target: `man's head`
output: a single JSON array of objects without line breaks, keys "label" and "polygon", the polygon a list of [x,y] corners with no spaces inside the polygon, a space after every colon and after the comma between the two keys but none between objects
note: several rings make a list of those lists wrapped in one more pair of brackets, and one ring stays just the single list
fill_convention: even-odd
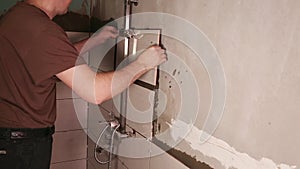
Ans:
[{"label": "man's head", "polygon": [[66,13],[70,4],[72,1],[73,0],[51,0],[55,3],[57,15],[61,15]]},{"label": "man's head", "polygon": [[61,15],[66,13],[70,4],[73,1],[71,0],[26,0],[24,1],[39,8],[45,12],[50,18],[51,19],[55,17],[57,15]]}]

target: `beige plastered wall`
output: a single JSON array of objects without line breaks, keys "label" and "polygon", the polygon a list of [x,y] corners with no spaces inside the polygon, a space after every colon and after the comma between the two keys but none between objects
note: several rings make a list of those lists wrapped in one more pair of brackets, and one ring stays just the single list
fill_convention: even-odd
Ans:
[{"label": "beige plastered wall", "polygon": [[[282,168],[291,168],[300,167],[299,153],[300,147],[300,125],[299,121],[300,117],[300,55],[300,25],[299,21],[300,15],[300,1],[296,0],[178,0],[140,0],[138,6],[134,8],[134,12],[162,12],[172,14],[184,18],[199,28],[211,40],[217,51],[225,73],[227,94],[223,116],[217,129],[213,134],[210,143],[218,144],[224,151],[214,150],[213,146],[197,145],[197,140],[191,136],[181,143],[177,148],[186,153],[196,157],[198,161],[203,161],[216,168],[253,168]],[[122,16],[123,1],[102,1],[103,18],[107,19],[112,16],[118,17]],[[209,106],[205,105],[200,111],[195,124],[194,133],[201,131]],[[209,79],[198,74],[197,82],[205,88]],[[189,61],[189,52],[185,53],[177,49],[188,64],[193,68],[193,62]],[[166,41],[165,46],[174,53],[171,41]],[[204,147],[209,147],[212,151],[206,151]],[[206,103],[212,98],[208,95]],[[222,157],[228,156],[227,160]]]}]

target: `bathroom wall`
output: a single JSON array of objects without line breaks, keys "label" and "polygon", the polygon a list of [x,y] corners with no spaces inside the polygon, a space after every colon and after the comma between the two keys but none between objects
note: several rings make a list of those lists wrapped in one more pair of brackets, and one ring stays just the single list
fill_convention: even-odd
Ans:
[{"label": "bathroom wall", "polygon": [[[57,82],[56,87],[56,98],[57,118],[55,124],[55,132],[53,136],[53,146],[51,164],[50,169],[63,169],[67,168],[78,169],[83,169],[87,168],[87,145],[88,139],[87,134],[88,108],[88,103],[72,92],[73,91],[62,82]],[[68,36],[72,42],[76,42],[88,37],[90,33],[74,32],[67,32]],[[85,55],[86,62],[88,63],[87,55]]]},{"label": "bathroom wall", "polygon": [[15,5],[18,0],[13,0],[9,1],[1,1],[0,4],[0,19],[1,17],[8,9],[14,5]]},{"label": "bathroom wall", "polygon": [[[134,12],[162,12],[172,14],[184,18],[196,26],[209,38],[219,54],[219,58],[222,64],[226,80],[226,99],[224,112],[217,129],[206,143],[201,144],[200,137],[204,123],[210,109],[210,102],[212,98],[209,77],[203,64],[194,62],[195,54],[187,51],[186,47],[165,37],[163,41],[169,51],[181,57],[191,68],[196,75],[196,79],[200,92],[201,99],[199,113],[191,133],[174,149],[183,156],[176,157],[178,161],[184,162],[187,158],[185,154],[198,161],[203,162],[214,168],[294,168],[300,166],[300,161],[297,156],[300,145],[300,134],[296,131],[300,126],[298,122],[299,116],[300,100],[299,73],[300,61],[298,56],[299,52],[300,38],[299,30],[300,2],[295,0],[266,0],[262,1],[256,0],[249,1],[245,0],[191,0],[187,1],[173,0],[158,0],[152,1],[140,0],[138,6],[134,8]],[[101,0],[106,19],[112,16],[116,18],[122,15],[120,11],[124,8],[119,1],[111,1]],[[174,102],[178,101],[172,94],[178,92],[175,85],[169,92],[168,98],[172,98]],[[176,111],[176,106],[165,109],[166,114]],[[167,116],[160,121],[171,121],[172,117]]]},{"label": "bathroom wall", "polygon": [[[57,85],[57,119],[55,125],[56,129],[55,133],[53,137],[53,147],[51,165],[50,169],[62,169],[66,168],[79,169],[85,169],[87,165],[86,161],[87,157],[87,136],[85,130],[87,129],[86,125],[87,121],[87,103],[83,100],[78,97],[79,96],[72,95],[72,90],[65,85],[60,81]],[[78,120],[77,113],[81,113],[81,121]]]},{"label": "bathroom wall", "polygon": [[[88,138],[86,134],[87,132],[87,119],[88,103],[72,92],[73,91],[62,82],[58,82],[56,85],[57,113],[57,119],[55,125],[56,129],[55,133],[53,137],[53,147],[51,163],[50,169],[64,169],[68,168],[77,169],[83,169],[87,168],[87,146]],[[84,15],[88,17],[90,8],[88,3],[84,0],[73,0],[70,6],[69,11],[71,11],[82,16]],[[77,29],[70,29],[74,31],[68,31],[66,32],[71,42],[75,43],[90,36],[88,32],[73,32]],[[74,22],[70,16],[63,21],[68,24],[72,27],[78,27],[78,23]],[[85,55],[86,62],[88,63],[87,55]]]},{"label": "bathroom wall", "polygon": [[[299,75],[300,62],[299,53],[300,37],[299,12],[300,2],[296,0],[191,0],[186,1],[174,0],[139,0],[139,5],[133,8],[135,12],[162,12],[172,14],[183,18],[195,25],[209,38],[219,54],[219,58],[223,66],[226,80],[227,94],[223,116],[217,129],[206,143],[201,144],[199,139],[206,118],[210,109],[210,102],[212,98],[209,77],[203,63],[194,62],[195,54],[179,42],[163,36],[163,42],[168,51],[180,56],[196,75],[196,80],[198,85],[201,98],[199,113],[193,128],[185,139],[170,152],[151,158],[142,159],[118,158],[116,164],[117,168],[133,168],[137,165],[141,168],[188,168],[187,160],[202,162],[213,168],[278,168],[282,169],[300,167],[298,152],[300,148],[300,135],[297,129],[300,127],[299,118],[300,98]],[[58,83],[58,118],[54,146],[52,168],[84,168],[88,162],[90,168],[100,168],[93,160],[93,142],[87,139],[85,134],[75,117],[72,96],[68,88]],[[96,15],[101,19],[118,18],[123,15],[123,1],[119,0],[92,1],[98,4]],[[165,79],[161,79],[162,89],[168,93],[168,103],[179,103],[179,86],[173,85],[168,89],[172,74]],[[167,128],[168,123],[175,117],[174,113],[180,108],[169,104],[159,120],[162,126]],[[104,111],[109,112],[116,111],[110,100],[99,107]],[[76,97],[74,99],[82,109],[82,112],[87,111],[87,104]],[[9,5],[4,0],[0,6],[0,16]],[[96,105],[89,105],[89,114],[94,113],[92,108],[99,109]],[[104,64],[104,70],[110,70],[112,65]],[[89,141],[89,155],[86,154],[86,147]],[[76,8],[81,3],[74,1]],[[94,119],[89,115],[89,122]]]}]

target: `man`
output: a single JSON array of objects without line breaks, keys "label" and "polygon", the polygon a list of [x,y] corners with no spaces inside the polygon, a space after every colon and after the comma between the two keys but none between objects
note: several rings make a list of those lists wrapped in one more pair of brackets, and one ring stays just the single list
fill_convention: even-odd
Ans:
[{"label": "man", "polygon": [[[124,68],[115,72],[101,73],[94,73],[78,55],[82,48],[86,44],[87,40],[82,41],[74,45],[70,43],[64,31],[51,20],[57,15],[66,13],[71,0],[27,0],[18,3],[7,12],[0,22],[0,169],[44,169],[49,168],[51,156],[53,127],[56,116],[55,93],[55,83],[59,79],[74,90],[79,96],[92,103],[99,104],[104,101],[123,91],[140,76],[149,70],[166,61],[166,55],[164,50],[157,46],[150,47],[146,50],[133,62]],[[99,34],[88,41],[90,48],[99,44],[110,38],[117,38],[117,30],[112,27],[105,27]]]}]

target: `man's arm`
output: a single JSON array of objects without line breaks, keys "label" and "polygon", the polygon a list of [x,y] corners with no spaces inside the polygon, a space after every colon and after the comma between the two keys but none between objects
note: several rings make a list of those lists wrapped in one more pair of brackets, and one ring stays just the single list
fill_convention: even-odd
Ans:
[{"label": "man's arm", "polygon": [[69,69],[55,75],[61,80],[74,91],[74,92],[87,101],[95,104],[99,104],[106,100],[107,100],[120,93],[142,75],[165,61],[166,61],[166,56],[165,51],[158,46],[152,46],[143,52],[135,61],[131,63],[127,66],[122,69],[118,70],[114,72],[100,73],[96,73],[91,70],[87,65],[80,65]]},{"label": "man's arm", "polygon": [[118,31],[115,27],[111,26],[104,26],[98,33],[90,38],[85,39],[81,41],[75,43],[74,45],[78,52],[84,53],[87,51],[88,51],[94,47],[105,42],[106,40],[111,38],[114,39],[118,36]]}]

